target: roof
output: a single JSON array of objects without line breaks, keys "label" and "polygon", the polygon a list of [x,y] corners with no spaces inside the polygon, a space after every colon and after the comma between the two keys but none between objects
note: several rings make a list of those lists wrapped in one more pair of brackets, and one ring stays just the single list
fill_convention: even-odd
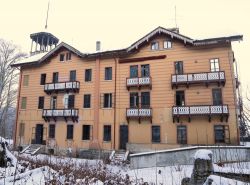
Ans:
[{"label": "roof", "polygon": [[56,46],[55,48],[48,52],[34,55],[19,61],[12,65],[14,67],[25,65],[39,64],[44,61],[45,61],[50,57],[57,51],[63,47],[69,50],[77,55],[82,58],[90,59],[94,59],[98,57],[102,57],[102,58],[106,57],[108,58],[116,56],[125,56],[136,50],[144,44],[148,42],[157,35],[162,34],[169,36],[173,39],[177,39],[181,41],[185,44],[189,44],[191,46],[195,47],[207,45],[212,45],[222,43],[228,43],[234,41],[239,41],[243,40],[243,36],[241,35],[237,35],[225,37],[210,38],[206,39],[195,40],[179,33],[178,34],[178,30],[174,29],[167,29],[162,27],[158,27],[137,41],[127,48],[123,49],[106,51],[100,52],[91,53],[89,54],[83,53],[71,46],[63,42]]}]

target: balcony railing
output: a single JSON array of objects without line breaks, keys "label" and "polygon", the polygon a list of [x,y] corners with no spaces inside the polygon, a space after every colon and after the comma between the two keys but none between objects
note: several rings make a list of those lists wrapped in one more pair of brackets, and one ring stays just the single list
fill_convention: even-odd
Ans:
[{"label": "balcony railing", "polygon": [[220,71],[216,72],[209,72],[197,73],[179,74],[174,74],[171,79],[172,81],[172,88],[176,87],[177,89],[178,87],[178,85],[185,85],[188,87],[192,84],[204,84],[207,86],[212,83],[217,83],[219,86],[222,85],[224,86],[226,81],[225,76],[225,72],[223,71]]},{"label": "balcony railing", "polygon": [[42,112],[43,119],[47,122],[48,120],[49,122],[51,118],[52,119],[56,122],[58,118],[64,118],[67,122],[69,118],[70,119],[74,122],[78,122],[78,120],[79,110],[77,109],[43,109],[43,114]]},{"label": "balcony railing", "polygon": [[140,123],[141,119],[148,118],[151,120],[152,123],[152,108],[127,108],[126,111],[126,116],[129,123],[129,119],[134,118],[138,119]]},{"label": "balcony railing", "polygon": [[71,81],[67,82],[63,82],[51,83],[46,83],[44,86],[44,91],[48,94],[53,92],[57,92],[56,93],[60,91],[69,92],[78,92],[80,88],[80,82],[78,81]]},{"label": "balcony railing", "polygon": [[220,116],[221,118],[221,120],[222,122],[225,117],[227,122],[229,114],[229,112],[228,105],[196,105],[194,106],[173,106],[172,111],[173,121],[174,123],[177,118],[177,122],[179,122],[179,118],[182,117],[188,117],[189,121],[191,121],[191,117],[194,116],[208,116],[209,120],[210,121],[211,121],[211,117],[216,116]]},{"label": "balcony railing", "polygon": [[151,88],[152,86],[152,81],[151,77],[136,77],[132,78],[127,78],[126,81],[128,90],[131,87],[137,87],[139,88],[143,86],[147,86]]}]

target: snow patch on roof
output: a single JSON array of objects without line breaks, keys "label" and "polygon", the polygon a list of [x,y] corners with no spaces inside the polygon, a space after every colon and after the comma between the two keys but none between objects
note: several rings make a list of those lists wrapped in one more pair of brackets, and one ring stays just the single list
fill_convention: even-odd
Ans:
[{"label": "snow patch on roof", "polygon": [[195,153],[194,158],[197,159],[211,160],[212,152],[212,151],[204,149],[200,149],[202,150],[199,150]]},{"label": "snow patch on roof", "polygon": [[46,55],[48,52],[43,52],[45,53],[34,54],[36,55],[29,56],[15,63],[15,65],[18,64],[22,64],[35,62],[39,61],[42,57]]}]

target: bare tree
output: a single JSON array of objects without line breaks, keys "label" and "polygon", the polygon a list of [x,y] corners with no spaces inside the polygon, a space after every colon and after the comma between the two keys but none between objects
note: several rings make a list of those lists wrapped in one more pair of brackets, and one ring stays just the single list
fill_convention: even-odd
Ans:
[{"label": "bare tree", "polygon": [[10,42],[8,42],[2,39],[0,39],[0,136],[1,134],[4,138],[5,137],[6,125],[7,119],[15,117],[15,115],[10,115],[11,111],[10,112],[11,108],[15,107],[18,84],[18,79],[19,75],[17,70],[16,69],[11,67],[11,65],[21,59],[25,56],[25,54],[21,52],[19,48],[17,46]]}]

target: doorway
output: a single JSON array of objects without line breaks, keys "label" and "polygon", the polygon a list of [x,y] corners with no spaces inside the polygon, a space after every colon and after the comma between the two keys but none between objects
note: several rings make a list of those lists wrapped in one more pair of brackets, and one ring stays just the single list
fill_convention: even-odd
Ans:
[{"label": "doorway", "polygon": [[44,127],[43,129],[43,124],[38,124],[36,125],[35,134],[35,144],[43,144],[43,131]]},{"label": "doorway", "polygon": [[126,150],[126,145],[128,142],[128,126],[126,125],[120,125],[120,149]]}]

